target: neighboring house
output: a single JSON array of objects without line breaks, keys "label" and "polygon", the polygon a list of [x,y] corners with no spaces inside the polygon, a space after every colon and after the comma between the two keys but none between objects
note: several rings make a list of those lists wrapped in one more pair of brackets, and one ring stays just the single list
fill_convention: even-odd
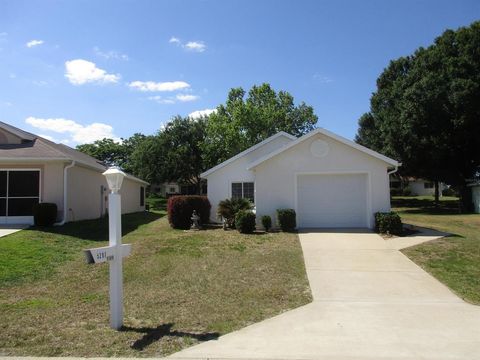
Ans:
[{"label": "neighboring house", "polygon": [[473,210],[476,213],[480,213],[480,182],[475,182],[470,184],[467,186],[471,187],[472,194]]},{"label": "neighboring house", "polygon": [[[408,177],[405,179],[401,179],[393,174],[392,174],[390,178],[390,185],[392,189],[409,189],[412,196],[429,196],[427,195],[435,196],[435,185],[433,181],[422,179],[420,178]],[[445,184],[439,182],[439,192],[440,198],[442,195],[442,191],[447,188]]]},{"label": "neighboring house", "polygon": [[270,215],[276,222],[276,210],[280,208],[291,208],[296,210],[298,228],[317,227],[365,227],[372,228],[374,224],[374,213],[380,211],[390,211],[389,172],[395,171],[400,164],[396,161],[319,127],[298,139],[282,131],[271,137],[201,174],[208,182],[208,197],[212,205],[211,219],[217,222],[216,212],[219,201],[228,198],[248,198],[255,203],[258,224],[261,215]]},{"label": "neighboring house", "polygon": [[152,184],[150,188],[151,191],[163,197],[166,197],[171,194],[180,194],[181,188],[181,187],[178,183],[174,182],[163,182],[165,183],[157,184]]},{"label": "neighboring house", "polygon": [[[62,144],[58,144],[0,121],[0,223],[33,224],[32,208],[34,204],[41,202],[56,203],[58,210],[57,219],[60,224],[70,221],[98,218],[106,214],[108,206],[107,202],[108,186],[105,178],[102,174],[107,168],[104,164],[92,157]],[[122,196],[122,213],[138,212],[145,210],[145,187],[149,183],[127,174],[120,192]]]},{"label": "neighboring house", "polygon": [[[168,197],[172,195],[192,195],[197,194],[197,187],[193,185],[182,185],[176,182],[166,182],[159,184],[152,184],[150,187],[150,191],[155,193],[163,197]],[[207,191],[206,185],[206,181],[201,181],[200,194],[202,195],[206,195]]]}]

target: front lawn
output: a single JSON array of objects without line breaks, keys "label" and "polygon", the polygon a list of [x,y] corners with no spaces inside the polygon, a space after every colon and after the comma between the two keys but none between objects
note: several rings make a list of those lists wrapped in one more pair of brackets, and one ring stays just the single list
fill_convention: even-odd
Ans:
[{"label": "front lawn", "polygon": [[394,197],[392,202],[393,210],[398,211],[404,223],[411,224],[450,233],[454,235],[415,246],[402,250],[407,256],[448,286],[462,298],[474,304],[480,304],[480,214],[459,214],[458,200],[454,198],[443,198],[438,207],[435,206],[431,197]]},{"label": "front lawn", "polygon": [[86,265],[81,249],[107,245],[107,220],[80,222],[45,231],[34,229],[22,231],[0,239],[0,355],[69,356],[161,356],[226,333],[310,302],[311,296],[305,272],[301,248],[296,234],[281,233],[242,235],[237,232],[214,229],[197,232],[188,232],[170,229],[165,217],[158,214],[141,213],[124,216],[124,243],[133,243],[132,255],[124,261],[125,328],[118,332],[110,329],[108,323],[108,265]]}]

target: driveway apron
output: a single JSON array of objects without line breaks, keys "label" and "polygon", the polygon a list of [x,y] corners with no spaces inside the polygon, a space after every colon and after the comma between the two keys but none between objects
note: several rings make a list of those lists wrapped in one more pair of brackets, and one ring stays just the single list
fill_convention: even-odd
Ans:
[{"label": "driveway apron", "polygon": [[216,340],[203,343],[184,350],[170,356],[179,359],[342,359],[348,360],[359,359],[480,359],[480,307],[465,303],[442,284],[411,261],[379,236],[366,230],[332,230],[304,230],[299,234],[313,298],[312,303],[223,336]]}]

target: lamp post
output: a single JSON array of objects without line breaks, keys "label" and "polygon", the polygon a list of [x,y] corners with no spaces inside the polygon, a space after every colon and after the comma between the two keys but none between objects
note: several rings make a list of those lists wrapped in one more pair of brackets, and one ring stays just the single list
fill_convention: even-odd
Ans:
[{"label": "lamp post", "polygon": [[113,258],[109,261],[110,281],[109,289],[110,303],[110,327],[119,330],[123,324],[123,284],[122,263],[123,253],[122,255],[121,230],[121,197],[119,193],[124,178],[126,174],[116,167],[111,167],[103,173],[106,179],[111,192],[108,197],[109,225],[109,246],[112,250]]}]

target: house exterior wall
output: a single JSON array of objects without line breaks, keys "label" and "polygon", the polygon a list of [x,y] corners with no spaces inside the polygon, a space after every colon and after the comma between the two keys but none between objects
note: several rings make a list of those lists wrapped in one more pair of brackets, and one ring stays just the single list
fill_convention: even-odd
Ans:
[{"label": "house exterior wall", "polygon": [[480,213],[480,185],[477,185],[472,187],[472,199],[473,201],[474,209],[473,209],[475,213]]},{"label": "house exterior wall", "polygon": [[207,196],[212,206],[210,216],[211,221],[216,222],[221,221],[217,217],[217,208],[220,201],[231,197],[231,182],[255,182],[255,176],[253,172],[247,170],[248,165],[254,161],[270,153],[292,141],[292,140],[284,136],[281,136],[252,151],[244,156],[219,169],[206,177],[208,189]]},{"label": "house exterior wall", "polygon": [[[322,134],[318,134],[259,165],[254,169],[255,177],[251,173],[250,176],[255,178],[255,188],[257,221],[264,215],[270,215],[274,224],[276,223],[276,210],[280,208],[296,208],[295,200],[296,196],[296,178],[298,173],[367,173],[369,192],[368,206],[370,213],[369,227],[374,227],[373,213],[380,211],[390,211],[389,180],[387,173],[388,164],[352,148]],[[311,143],[319,138],[329,144],[329,153],[324,157],[314,157],[310,150]]]},{"label": "house exterior wall", "polygon": [[[435,193],[435,188],[425,188],[425,183],[431,182],[432,184],[432,181],[422,180],[424,179],[417,179],[419,180],[411,181],[409,182],[408,187],[412,191],[412,195],[419,196],[425,196],[432,195],[432,197]],[[442,191],[444,187],[443,183],[439,183],[439,191],[441,197],[442,195]]]},{"label": "house exterior wall", "polygon": [[[102,173],[80,166],[75,166],[68,170],[68,191],[67,200],[68,206],[67,221],[75,221],[89,219],[95,219],[105,215],[108,204],[107,196],[109,192],[106,180]],[[122,196],[122,213],[128,213],[141,211],[145,211],[145,206],[140,206],[140,186],[146,186],[125,177],[120,192]]]}]

